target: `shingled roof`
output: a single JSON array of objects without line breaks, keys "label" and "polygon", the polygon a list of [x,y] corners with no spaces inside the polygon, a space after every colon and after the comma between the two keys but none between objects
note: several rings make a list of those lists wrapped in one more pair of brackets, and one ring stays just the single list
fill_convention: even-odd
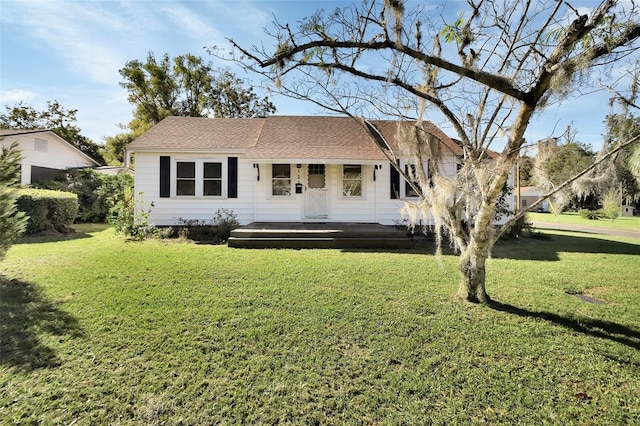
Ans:
[{"label": "shingled roof", "polygon": [[49,132],[49,130],[45,129],[0,129],[0,137],[19,135],[35,133],[40,133]]},{"label": "shingled roof", "polygon": [[164,119],[128,145],[129,152],[156,150],[198,151],[236,149],[244,150],[255,144],[264,123],[264,119],[209,118],[195,117],[185,117],[169,116]]},{"label": "shingled roof", "polygon": [[[187,117],[168,117],[131,143],[128,148],[130,152],[155,150],[194,151],[233,149],[243,150],[241,157],[256,160],[305,160],[310,162],[317,161],[384,161],[385,157],[363,128],[353,118],[334,116],[271,116],[264,118],[242,119],[199,118]],[[395,152],[398,148],[395,141],[398,122],[390,120],[377,120],[372,122],[383,134]],[[451,152],[461,153],[460,147],[441,131],[431,123],[425,123],[424,128],[442,142]]]}]

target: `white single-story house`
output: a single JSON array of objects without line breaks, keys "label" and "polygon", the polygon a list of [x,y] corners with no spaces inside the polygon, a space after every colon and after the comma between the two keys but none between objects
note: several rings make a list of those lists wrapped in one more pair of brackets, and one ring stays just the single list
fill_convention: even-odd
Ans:
[{"label": "white single-story house", "polygon": [[97,162],[56,134],[52,131],[40,129],[31,130],[0,129],[0,147],[9,147],[14,142],[18,142],[23,158],[21,165],[21,184],[26,185],[54,178],[62,170],[73,168],[92,168],[99,166]]},{"label": "white single-story house", "polygon": [[[393,225],[402,222],[401,210],[405,200],[417,200],[416,194],[392,166],[363,128],[351,118],[332,116],[271,116],[262,118],[235,119],[180,117],[167,117],[128,145],[126,159],[135,158],[135,192],[142,194],[143,209],[150,206],[149,222],[159,226],[179,225],[186,220],[210,222],[218,209],[227,209],[234,213],[241,224],[256,222],[351,222]],[[441,142],[445,160],[440,165],[444,173],[455,174],[462,151],[460,146],[432,124],[426,122],[423,129]],[[391,144],[390,148],[401,158],[395,137],[399,125],[412,126],[408,123],[381,120],[372,122]],[[406,160],[400,160],[400,167],[412,167]]]}]

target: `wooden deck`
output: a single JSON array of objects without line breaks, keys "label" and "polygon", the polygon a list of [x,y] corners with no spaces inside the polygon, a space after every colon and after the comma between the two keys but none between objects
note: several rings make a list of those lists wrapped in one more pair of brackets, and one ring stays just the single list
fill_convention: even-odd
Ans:
[{"label": "wooden deck", "polygon": [[322,248],[329,249],[407,249],[411,247],[411,241],[404,230],[399,230],[393,227],[372,223],[333,223],[329,222],[273,223],[256,222],[233,230],[227,246],[237,248],[283,248],[306,249]]}]

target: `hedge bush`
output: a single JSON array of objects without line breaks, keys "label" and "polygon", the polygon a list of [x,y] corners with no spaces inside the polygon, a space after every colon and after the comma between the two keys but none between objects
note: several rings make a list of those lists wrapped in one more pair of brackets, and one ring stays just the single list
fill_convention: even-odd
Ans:
[{"label": "hedge bush", "polygon": [[108,175],[100,173],[92,169],[68,169],[54,180],[37,183],[36,187],[46,189],[71,192],[77,195],[79,206],[76,218],[76,222],[105,223],[109,218],[111,208],[124,197],[125,190],[133,190],[133,176],[127,174],[117,175]]},{"label": "hedge bush", "polygon": [[579,216],[584,219],[595,220],[599,220],[602,216],[601,211],[599,210],[592,210],[582,209],[578,211]]},{"label": "hedge bush", "polygon": [[18,190],[17,205],[18,210],[25,213],[29,218],[26,227],[25,234],[32,234],[48,230],[55,230],[59,232],[65,232],[74,221],[78,210],[78,195],[67,192],[28,188]]}]

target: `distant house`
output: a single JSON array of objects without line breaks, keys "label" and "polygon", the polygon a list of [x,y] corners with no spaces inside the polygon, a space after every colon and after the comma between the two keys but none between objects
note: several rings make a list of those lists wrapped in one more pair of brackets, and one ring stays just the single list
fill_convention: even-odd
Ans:
[{"label": "distant house", "polygon": [[119,176],[125,174],[133,175],[133,171],[127,167],[121,166],[101,166],[94,169],[97,172],[106,175]]},{"label": "distant house", "polygon": [[18,142],[23,157],[21,171],[21,184],[26,185],[54,178],[62,170],[73,168],[92,168],[98,166],[97,162],[50,130],[28,130],[0,129],[0,146],[8,147],[14,142]]},{"label": "distant house", "polygon": [[[252,222],[355,222],[391,225],[402,221],[400,210],[406,200],[417,200],[417,195],[393,167],[362,127],[351,118],[322,116],[272,116],[264,118],[240,119],[222,119],[183,117],[167,117],[127,146],[126,159],[135,154],[135,193],[142,193],[144,204],[154,203],[148,220],[157,225],[177,225],[182,220],[210,221],[217,210],[223,208],[233,211],[242,225]],[[462,152],[460,146],[432,124],[424,123],[424,130],[441,142],[444,159],[439,165],[445,174],[454,175]],[[373,121],[376,128],[384,134],[403,169],[413,167],[410,161],[402,155],[395,139],[399,125],[408,126],[412,124],[393,121]]]},{"label": "distant house", "polygon": [[[534,203],[541,197],[544,195],[543,191],[535,187],[530,186],[528,187],[520,187],[520,206],[519,210],[525,210]],[[546,198],[538,207],[534,209],[534,211],[543,212],[549,212],[550,208],[549,203]]]}]

